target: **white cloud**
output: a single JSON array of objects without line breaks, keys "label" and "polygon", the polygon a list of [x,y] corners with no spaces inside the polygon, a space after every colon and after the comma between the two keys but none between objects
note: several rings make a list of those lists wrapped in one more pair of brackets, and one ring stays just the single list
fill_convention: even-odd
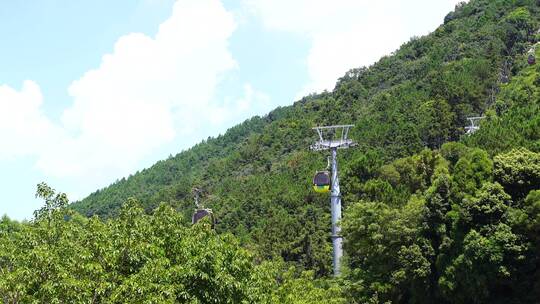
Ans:
[{"label": "white cloud", "polygon": [[246,7],[256,16],[261,19],[267,29],[291,32],[307,36],[311,41],[311,47],[306,60],[306,64],[310,80],[297,97],[316,91],[332,90],[337,79],[349,69],[371,64],[385,54],[391,53],[412,36],[425,34],[441,23],[445,15],[460,1],[456,0],[414,0],[410,1],[392,0],[369,1],[365,0],[337,0],[333,1],[319,0],[244,0]]},{"label": "white cloud", "polygon": [[[218,0],[185,0],[175,3],[171,17],[161,24],[155,38],[138,33],[123,36],[116,42],[113,52],[104,56],[99,67],[86,73],[69,87],[69,93],[73,98],[74,104],[63,113],[62,120],[65,129],[74,136],[67,141],[65,150],[58,151],[54,149],[42,155],[37,165],[50,175],[61,175],[87,176],[97,172],[109,172],[115,167],[114,173],[126,174],[136,165],[137,161],[161,145],[174,139],[177,129],[190,133],[197,127],[190,118],[203,115],[216,107],[211,103],[220,75],[236,67],[236,63],[229,52],[227,42],[236,27],[232,15],[226,11]],[[174,119],[183,116],[183,121]]]},{"label": "white cloud", "polygon": [[43,100],[39,86],[35,83],[31,81],[24,81],[20,92],[6,85],[0,85],[0,159],[9,159],[19,156],[32,155],[38,150],[47,145],[47,141],[53,138],[59,138],[60,130],[53,125],[44,115],[41,108]]},{"label": "white cloud", "polygon": [[138,33],[123,36],[116,42],[113,52],[104,56],[99,67],[86,73],[79,79],[73,82],[68,90],[74,102],[62,115],[62,123],[66,136],[55,146],[40,152],[37,166],[49,176],[63,177],[67,176],[83,178],[93,184],[128,174],[136,167],[138,161],[160,146],[173,140],[179,130],[185,134],[196,131],[197,126],[194,122],[194,117],[204,117],[207,112],[215,111],[216,105],[212,104],[215,88],[222,74],[237,66],[228,49],[227,41],[235,29],[235,21],[218,0],[182,0],[175,3],[171,17],[161,24],[155,38]]},{"label": "white cloud", "polygon": [[141,160],[179,136],[201,140],[197,135],[206,132],[202,127],[210,129],[249,115],[256,109],[268,103],[268,97],[245,84],[244,97],[222,101],[215,100],[215,90],[226,73],[237,70],[237,64],[228,49],[228,41],[236,27],[233,15],[225,9],[219,0],[180,0],[175,3],[171,17],[161,24],[155,38],[139,33],[128,34],[118,39],[111,54],[104,55],[98,68],[89,71],[69,86],[68,91],[74,102],[63,112],[60,123],[54,124],[40,111],[43,100],[38,84],[28,80],[19,91],[6,86],[0,86],[0,160],[21,155],[34,155],[37,159],[36,165],[46,176],[58,178],[69,178],[85,183],[75,196],[105,185],[117,178],[131,173],[138,167]]}]

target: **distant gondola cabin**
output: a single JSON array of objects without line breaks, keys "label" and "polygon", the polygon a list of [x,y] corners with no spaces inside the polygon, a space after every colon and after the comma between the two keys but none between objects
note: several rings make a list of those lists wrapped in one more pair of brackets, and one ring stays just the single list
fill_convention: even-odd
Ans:
[{"label": "distant gondola cabin", "polygon": [[197,223],[201,220],[205,218],[208,218],[212,228],[214,228],[215,222],[214,216],[212,210],[210,209],[197,209],[193,215],[192,218],[192,224],[196,224]]},{"label": "distant gondola cabin", "polygon": [[328,193],[330,190],[330,186],[331,182],[329,172],[325,171],[321,171],[316,173],[313,179],[313,187],[316,193]]},{"label": "distant gondola cabin", "polygon": [[528,56],[528,64],[530,65],[534,65],[536,62],[535,54],[531,53]]}]

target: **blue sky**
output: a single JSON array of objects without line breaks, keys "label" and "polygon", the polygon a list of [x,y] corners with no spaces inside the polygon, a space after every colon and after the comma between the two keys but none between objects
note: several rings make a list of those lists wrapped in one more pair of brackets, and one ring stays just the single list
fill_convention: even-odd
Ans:
[{"label": "blue sky", "polygon": [[352,0],[151,0],[79,1],[41,0],[37,1],[6,1],[0,10],[0,160],[0,213],[16,219],[29,219],[41,203],[34,198],[35,185],[43,181],[77,199],[168,156],[173,155],[205,138],[223,133],[226,129],[254,115],[261,115],[278,106],[288,105],[308,93],[332,89],[336,79],[349,69],[370,64],[382,56],[390,53],[413,36],[423,35],[436,28],[458,0],[388,0],[374,1]]}]

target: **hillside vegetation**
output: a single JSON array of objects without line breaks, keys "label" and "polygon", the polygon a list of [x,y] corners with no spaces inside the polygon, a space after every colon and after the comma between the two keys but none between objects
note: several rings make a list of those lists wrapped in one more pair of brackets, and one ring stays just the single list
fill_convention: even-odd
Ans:
[{"label": "hillside vegetation", "polygon": [[[81,291],[60,301],[74,302],[93,297],[89,291],[99,290],[97,302],[117,301],[123,297],[148,296],[149,301],[201,303],[326,303],[403,303],[535,303],[540,297],[540,64],[527,65],[527,52],[539,39],[540,3],[530,0],[472,0],[447,15],[442,25],[429,35],[412,39],[393,54],[371,66],[351,70],[338,80],[334,91],[308,96],[290,106],[276,109],[263,117],[254,117],[218,136],[96,192],[74,205],[51,207],[30,223],[20,224],[4,219],[0,224],[0,272],[0,294],[9,294],[5,303],[16,303],[12,298],[43,299],[74,283]],[[340,153],[340,170],[345,214],[342,222],[345,254],[344,273],[339,279],[327,279],[331,272],[330,212],[328,197],[311,191],[311,175],[326,166],[326,155],[307,151],[315,136],[311,126],[341,123],[356,124],[350,135],[360,146]],[[213,209],[218,221],[214,232],[203,226],[188,227],[193,208],[192,187],[204,188],[203,203]],[[466,116],[485,114],[479,132],[465,136]],[[47,274],[24,263],[41,257]],[[23,278],[29,274],[38,279],[26,282]],[[57,260],[68,253],[68,261]]]}]

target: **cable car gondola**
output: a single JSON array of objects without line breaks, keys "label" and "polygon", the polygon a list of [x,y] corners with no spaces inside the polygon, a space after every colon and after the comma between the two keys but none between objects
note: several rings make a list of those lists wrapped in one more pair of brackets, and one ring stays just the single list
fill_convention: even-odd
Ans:
[{"label": "cable car gondola", "polygon": [[534,65],[536,62],[535,54],[534,53],[530,53],[528,56],[528,64],[530,65]]},{"label": "cable car gondola", "polygon": [[208,218],[210,222],[211,228],[214,229],[215,225],[215,219],[213,213],[211,209],[204,208],[199,202],[199,196],[201,195],[202,191],[201,189],[197,188],[193,188],[192,193],[193,191],[195,202],[195,204],[197,208],[192,216],[192,223],[193,225],[197,223],[205,218]]},{"label": "cable car gondola", "polygon": [[330,192],[330,186],[331,182],[330,175],[328,171],[320,171],[315,174],[315,175],[313,179],[313,189],[318,193],[326,193]]},{"label": "cable car gondola", "polygon": [[529,65],[534,65],[536,62],[536,50],[538,43],[532,46],[528,52],[527,61]]},{"label": "cable car gondola", "polygon": [[197,223],[201,220],[207,217],[209,218],[212,229],[215,225],[215,219],[213,213],[211,209],[197,209],[193,215],[192,218],[192,224],[196,224]]}]

